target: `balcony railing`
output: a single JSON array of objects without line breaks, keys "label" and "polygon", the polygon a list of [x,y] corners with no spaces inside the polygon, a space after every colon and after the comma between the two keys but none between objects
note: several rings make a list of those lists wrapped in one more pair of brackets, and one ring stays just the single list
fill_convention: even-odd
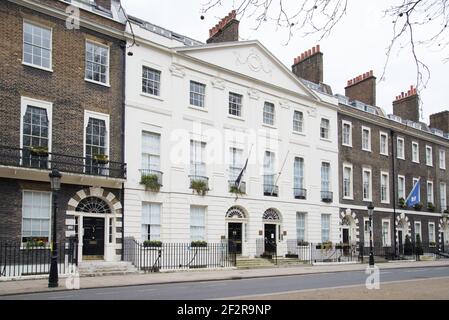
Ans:
[{"label": "balcony railing", "polygon": [[98,161],[92,158],[75,156],[56,153],[49,153],[46,155],[33,155],[29,149],[24,149],[5,146],[0,146],[0,165],[35,169],[48,170],[55,168],[62,172],[77,174],[92,175],[99,176],[122,179],[126,179],[126,164],[120,162],[108,161]]},{"label": "balcony railing", "polygon": [[140,183],[145,185],[147,189],[151,190],[152,191],[159,191],[160,187],[162,187],[163,179],[162,180],[163,174],[161,171],[149,169],[140,169],[141,176],[141,180]]},{"label": "balcony railing", "polygon": [[204,195],[208,190],[209,192],[209,178],[205,176],[193,175],[189,175],[190,183],[190,189],[196,190],[199,194]]},{"label": "balcony railing", "polygon": [[237,187],[235,183],[235,180],[229,180],[228,182],[229,192],[233,193],[237,193],[246,194],[246,182],[240,182],[240,184],[237,190]]},{"label": "balcony railing", "polygon": [[307,190],[303,188],[294,188],[294,198],[297,199],[306,199],[307,197]]},{"label": "balcony railing", "polygon": [[329,203],[333,202],[333,192],[327,191],[321,191],[321,200],[324,202]]},{"label": "balcony railing", "polygon": [[263,186],[264,190],[264,194],[265,196],[269,196],[278,197],[279,191],[279,187],[275,185],[269,184],[264,184]]}]

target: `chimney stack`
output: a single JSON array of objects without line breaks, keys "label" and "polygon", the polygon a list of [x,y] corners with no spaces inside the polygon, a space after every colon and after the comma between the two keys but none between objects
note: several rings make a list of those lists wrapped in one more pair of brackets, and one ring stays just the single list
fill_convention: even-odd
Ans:
[{"label": "chimney stack", "polygon": [[376,78],[373,74],[372,70],[369,71],[352,79],[347,81],[347,86],[345,89],[345,95],[352,100],[357,100],[372,106],[376,106]]},{"label": "chimney stack", "polygon": [[415,122],[419,122],[419,97],[417,93],[417,89],[411,85],[410,89],[406,93],[402,92],[398,95],[393,103],[393,114],[398,116],[405,120],[409,120]]},{"label": "chimney stack", "polygon": [[434,128],[444,131],[442,132],[448,133],[449,131],[449,111],[443,111],[438,113],[430,115],[430,125],[428,125],[432,128]]},{"label": "chimney stack", "polygon": [[292,66],[292,72],[298,77],[312,82],[320,85],[323,81],[323,54],[320,50],[320,46],[318,45],[304,52],[300,55],[294,59],[294,63]]},{"label": "chimney stack", "polygon": [[209,39],[205,42],[210,43],[215,43],[233,41],[239,41],[239,22],[236,18],[236,12],[237,11],[233,10],[217,24],[209,30]]},{"label": "chimney stack", "polygon": [[109,10],[110,12],[111,8],[111,4],[112,0],[95,0],[96,5],[103,8]]}]

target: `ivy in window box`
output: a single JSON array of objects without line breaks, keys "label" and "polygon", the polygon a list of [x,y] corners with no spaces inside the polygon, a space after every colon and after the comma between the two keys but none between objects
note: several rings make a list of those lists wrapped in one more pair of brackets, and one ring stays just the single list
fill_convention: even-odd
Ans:
[{"label": "ivy in window box", "polygon": [[407,206],[404,198],[400,198],[398,201],[398,203],[399,207],[403,209],[407,208]]},{"label": "ivy in window box", "polygon": [[146,240],[145,242],[144,240],[143,246],[146,247],[162,247],[162,243],[161,241],[153,240]]},{"label": "ivy in window box", "polygon": [[94,161],[99,164],[103,164],[104,165],[109,163],[109,160],[107,155],[101,154],[97,154],[93,156]]},{"label": "ivy in window box", "polygon": [[423,204],[421,203],[416,203],[413,207],[415,211],[421,211],[423,207]]},{"label": "ivy in window box", "polygon": [[203,180],[193,179],[195,180],[191,180],[190,187],[192,189],[196,191],[199,195],[204,196],[209,189],[208,190],[207,182]]},{"label": "ivy in window box", "polygon": [[300,240],[298,240],[297,245],[300,246],[307,246],[310,244],[306,241]]},{"label": "ivy in window box", "polygon": [[47,242],[41,239],[35,239],[27,241],[25,245],[26,249],[41,248],[42,248],[46,247],[47,243]]},{"label": "ivy in window box", "polygon": [[431,241],[430,243],[429,241],[429,246],[432,247],[436,247],[436,242],[435,241]]},{"label": "ivy in window box", "polygon": [[238,187],[234,185],[231,185],[229,188],[229,192],[232,193],[239,195],[243,195],[247,193],[244,192]]},{"label": "ivy in window box", "polygon": [[191,243],[191,247],[207,247],[207,243],[208,242],[204,241],[198,240],[200,241],[192,241]]},{"label": "ivy in window box", "polygon": [[449,210],[447,209],[446,209],[442,212],[445,214],[449,214]]},{"label": "ivy in window box", "polygon": [[154,174],[148,174],[146,175],[142,175],[140,183],[141,184],[145,185],[146,190],[149,190],[155,192],[159,192],[161,186],[158,180],[158,176]]},{"label": "ivy in window box", "polygon": [[435,205],[433,203],[429,202],[427,205],[427,210],[430,212],[434,212],[435,210]]},{"label": "ivy in window box", "polygon": [[30,152],[32,156],[47,157],[48,157],[49,153],[48,152],[48,148],[43,146],[34,146],[30,147]]},{"label": "ivy in window box", "polygon": [[332,249],[333,245],[334,244],[330,241],[327,241],[317,245],[316,248],[317,249],[325,250],[328,251]]}]

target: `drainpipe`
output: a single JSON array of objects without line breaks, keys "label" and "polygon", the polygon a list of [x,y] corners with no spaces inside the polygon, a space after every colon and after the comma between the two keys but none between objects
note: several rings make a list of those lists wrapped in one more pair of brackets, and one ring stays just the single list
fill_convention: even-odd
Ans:
[{"label": "drainpipe", "polygon": [[[125,110],[126,82],[126,38],[123,44],[120,45],[122,49],[122,112],[121,117],[122,115],[121,132],[122,162],[125,163]],[[123,182],[122,185],[120,199],[122,207],[122,244],[121,257],[121,261],[124,261],[124,252],[125,248],[124,245],[125,238],[124,237],[124,231],[125,227],[124,223],[125,219],[125,201],[124,197],[125,193],[125,186]],[[127,169],[126,164],[124,167],[126,171]],[[125,178],[126,180],[126,173]]]},{"label": "drainpipe", "polygon": [[396,231],[397,233],[396,226],[396,182],[395,157],[396,152],[395,151],[394,136],[395,132],[391,129],[390,128],[391,146],[391,151],[392,149],[391,157],[392,165],[393,195],[393,216],[394,238],[394,259],[398,258],[397,257],[397,244]]}]

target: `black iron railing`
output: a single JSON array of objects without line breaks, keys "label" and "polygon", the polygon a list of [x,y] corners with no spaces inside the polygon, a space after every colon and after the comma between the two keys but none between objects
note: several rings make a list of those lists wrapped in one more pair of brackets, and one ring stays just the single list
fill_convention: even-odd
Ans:
[{"label": "black iron railing", "polygon": [[277,264],[278,250],[278,248],[277,243],[275,239],[263,238],[258,238],[260,239],[256,239],[256,256],[259,257],[271,259],[273,263]]},{"label": "black iron railing", "polygon": [[192,243],[162,243],[152,246],[137,241],[133,238],[125,238],[124,245],[124,260],[132,263],[137,268],[142,271],[149,272],[157,272],[163,270],[178,270],[208,268],[224,268],[235,267],[236,263],[236,255],[235,251],[230,250],[228,242],[226,241],[219,243],[205,243],[200,245]]},{"label": "black iron railing", "polygon": [[[51,248],[49,243],[28,242],[27,243],[0,241],[0,277],[15,278],[20,277],[40,275],[49,275],[51,256]],[[57,243],[58,257],[58,270],[59,274],[67,274],[71,272],[77,264],[77,250],[78,248],[76,240],[72,240],[65,242]]]},{"label": "black iron railing", "polygon": [[306,199],[307,197],[307,190],[303,188],[294,188],[294,198],[297,199]]},{"label": "black iron railing", "polygon": [[329,203],[333,202],[333,192],[327,191],[321,191],[321,200],[324,202]]},{"label": "black iron railing", "polygon": [[93,175],[113,178],[126,179],[126,164],[119,162],[104,160],[100,160],[87,157],[81,157],[56,153],[49,153],[38,155],[31,152],[31,150],[6,146],[0,146],[0,165],[38,169],[49,170],[56,167],[59,171],[77,174]]},{"label": "black iron railing", "polygon": [[301,262],[310,264],[320,262],[350,262],[358,260],[357,245],[340,243],[334,244],[329,242],[325,243],[310,243],[305,241],[293,240],[287,240],[287,252],[286,257],[292,258],[296,258]]},{"label": "black iron railing", "polygon": [[269,196],[278,197],[279,193],[279,187],[275,185],[269,184],[265,184],[265,182],[263,186],[264,190],[264,196]]},{"label": "black iron railing", "polygon": [[163,184],[163,172],[155,170],[149,169],[140,169],[141,177],[142,179],[150,177],[151,178],[155,177],[154,178],[154,179],[158,186],[161,187]]}]

